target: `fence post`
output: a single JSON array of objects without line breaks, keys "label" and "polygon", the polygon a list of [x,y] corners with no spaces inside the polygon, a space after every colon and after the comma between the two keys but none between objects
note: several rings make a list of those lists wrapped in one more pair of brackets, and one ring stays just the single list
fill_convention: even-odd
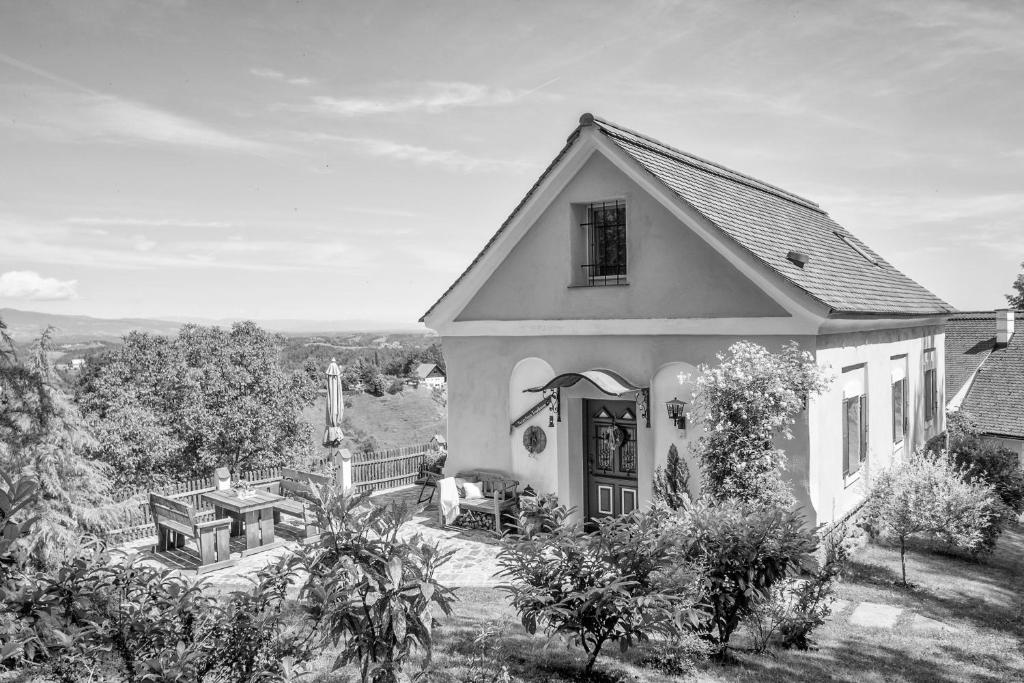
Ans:
[{"label": "fence post", "polygon": [[337,475],[339,483],[344,491],[352,491],[352,464],[351,466],[352,454],[348,449],[341,449],[339,452]]}]

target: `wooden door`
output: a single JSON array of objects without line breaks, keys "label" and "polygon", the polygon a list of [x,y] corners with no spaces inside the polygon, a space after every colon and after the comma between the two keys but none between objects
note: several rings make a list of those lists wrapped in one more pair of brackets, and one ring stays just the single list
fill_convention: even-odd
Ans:
[{"label": "wooden door", "polygon": [[586,519],[599,518],[626,514],[638,507],[637,478],[637,426],[635,414],[635,402],[615,400],[584,400],[584,450],[586,483],[585,514]]}]

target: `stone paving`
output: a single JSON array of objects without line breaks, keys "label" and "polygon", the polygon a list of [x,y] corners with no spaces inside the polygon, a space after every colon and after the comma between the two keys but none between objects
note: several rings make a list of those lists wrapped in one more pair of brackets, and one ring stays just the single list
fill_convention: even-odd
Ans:
[{"label": "stone paving", "polygon": [[[453,587],[494,586],[501,582],[494,575],[498,546],[496,537],[488,531],[443,528],[438,524],[436,504],[428,504],[425,509],[419,510],[403,531],[403,536],[409,537],[418,533],[427,541],[436,541],[443,550],[455,551],[453,557],[438,570],[436,577],[441,584]],[[240,559],[236,565],[201,575],[206,583],[223,591],[241,589],[251,585],[247,579],[267,564],[276,562],[294,548],[293,543]],[[394,502],[405,503],[415,507],[419,490],[419,486],[411,486],[375,495],[370,499],[377,504],[386,505]],[[164,554],[152,555],[147,553],[144,561],[187,570],[194,559],[187,553],[180,556]],[[134,542],[126,550],[143,553],[151,548],[156,539],[150,538]],[[282,527],[278,525],[279,536]]]}]

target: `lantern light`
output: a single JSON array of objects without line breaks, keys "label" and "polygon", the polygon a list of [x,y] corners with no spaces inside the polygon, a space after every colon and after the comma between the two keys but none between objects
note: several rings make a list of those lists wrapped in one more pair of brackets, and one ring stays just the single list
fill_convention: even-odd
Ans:
[{"label": "lantern light", "polygon": [[679,400],[676,396],[671,400],[666,402],[667,409],[669,418],[673,421],[677,429],[686,429],[686,415],[685,410],[686,402]]}]

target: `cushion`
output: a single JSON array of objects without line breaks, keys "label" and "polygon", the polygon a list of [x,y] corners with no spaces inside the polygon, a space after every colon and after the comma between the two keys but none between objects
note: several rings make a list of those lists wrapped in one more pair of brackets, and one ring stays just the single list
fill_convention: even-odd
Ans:
[{"label": "cushion", "polygon": [[460,498],[465,498],[466,494],[465,487],[466,479],[458,477],[455,480],[456,485]]},{"label": "cushion", "polygon": [[483,498],[484,496],[481,486],[477,483],[468,481],[463,484],[464,497],[468,499]]}]

